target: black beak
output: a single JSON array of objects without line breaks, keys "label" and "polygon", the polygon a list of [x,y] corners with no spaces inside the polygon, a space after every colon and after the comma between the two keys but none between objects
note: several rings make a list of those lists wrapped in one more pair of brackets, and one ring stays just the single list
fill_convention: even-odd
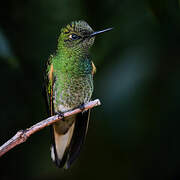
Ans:
[{"label": "black beak", "polygon": [[98,34],[106,32],[112,30],[114,28],[109,28],[104,30],[98,31],[96,31],[91,34],[90,37],[96,36]]}]

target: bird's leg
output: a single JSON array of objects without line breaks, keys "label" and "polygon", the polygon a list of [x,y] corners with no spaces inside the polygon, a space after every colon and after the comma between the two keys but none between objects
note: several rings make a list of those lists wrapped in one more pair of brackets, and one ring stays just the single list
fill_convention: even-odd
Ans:
[{"label": "bird's leg", "polygon": [[85,109],[85,104],[83,103],[79,106],[80,110],[84,111]]},{"label": "bird's leg", "polygon": [[62,121],[65,121],[64,114],[65,113],[59,112],[57,113],[58,117],[58,118],[62,118]]}]

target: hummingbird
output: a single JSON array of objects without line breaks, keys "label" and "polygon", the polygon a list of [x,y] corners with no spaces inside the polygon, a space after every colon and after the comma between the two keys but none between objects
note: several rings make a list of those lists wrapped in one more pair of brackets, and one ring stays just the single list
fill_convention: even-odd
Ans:
[{"label": "hummingbird", "polygon": [[[93,91],[93,76],[96,72],[96,68],[90,57],[89,52],[90,47],[93,45],[96,35],[111,30],[112,28],[107,29],[99,31],[95,31],[89,26],[87,22],[81,20],[79,21],[74,21],[62,28],[58,39],[58,43],[57,47],[56,54],[50,56],[47,65],[45,77],[46,90],[49,113],[51,116],[57,114],[64,115],[62,114],[66,112],[75,108],[79,107],[83,109],[84,104],[90,101]],[[51,148],[51,158],[59,168],[63,168],[68,169],[76,159],[84,142],[88,127],[90,112],[90,110],[86,110],[81,113],[67,117],[66,117],[52,125],[52,130],[53,142]]]}]

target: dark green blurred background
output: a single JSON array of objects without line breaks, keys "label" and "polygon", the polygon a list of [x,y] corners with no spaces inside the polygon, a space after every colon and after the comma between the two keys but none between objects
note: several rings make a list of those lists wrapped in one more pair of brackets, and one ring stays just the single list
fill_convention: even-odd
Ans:
[{"label": "dark green blurred background", "polygon": [[101,1],[91,0],[18,0],[5,0],[0,7],[0,75],[1,79],[0,94],[0,144],[2,144],[17,132],[17,130],[24,129],[47,117],[45,101],[43,95],[43,75],[44,65],[50,54],[55,52],[59,33],[62,26],[74,20],[85,19],[95,31],[114,26],[114,30],[97,37],[94,45],[91,50],[93,60],[97,67],[97,73],[95,77],[95,90],[93,99],[98,98],[102,101],[102,106],[93,109],[89,130],[85,145],[77,161],[69,170],[64,171],[55,167],[50,158],[50,132],[49,127],[35,134],[25,143],[18,146],[0,158],[0,180],[21,179],[43,180],[70,179],[88,180],[97,179],[107,180],[112,179],[132,180],[165,179],[176,180],[180,179],[180,137],[179,126],[180,112],[179,108],[180,102],[180,0],[107,0]]}]

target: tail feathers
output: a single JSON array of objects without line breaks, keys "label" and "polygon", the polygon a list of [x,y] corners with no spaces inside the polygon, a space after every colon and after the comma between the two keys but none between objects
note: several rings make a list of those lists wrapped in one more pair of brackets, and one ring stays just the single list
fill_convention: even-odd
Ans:
[{"label": "tail feathers", "polygon": [[66,168],[69,168],[74,161],[75,161],[79,154],[86,137],[87,132],[88,128],[90,114],[90,110],[86,111],[82,113],[79,113],[76,120],[74,130],[73,136],[71,141],[68,156],[68,161],[66,161]]},{"label": "tail feathers", "polygon": [[71,127],[69,129],[65,134],[58,134],[55,130],[54,128],[54,143],[51,147],[51,157],[53,161],[54,161],[59,168],[63,167],[65,163],[67,158],[67,154],[72,137],[74,129],[74,124],[76,123],[73,123]]},{"label": "tail feathers", "polygon": [[90,111],[88,109],[88,111],[81,113],[78,114],[75,120],[75,121],[66,133],[67,134],[58,134],[54,129],[54,143],[51,148],[51,157],[52,159],[56,164],[59,168],[65,167],[63,168],[68,169],[78,156],[81,148],[84,142],[86,134],[88,128],[89,116]]}]

